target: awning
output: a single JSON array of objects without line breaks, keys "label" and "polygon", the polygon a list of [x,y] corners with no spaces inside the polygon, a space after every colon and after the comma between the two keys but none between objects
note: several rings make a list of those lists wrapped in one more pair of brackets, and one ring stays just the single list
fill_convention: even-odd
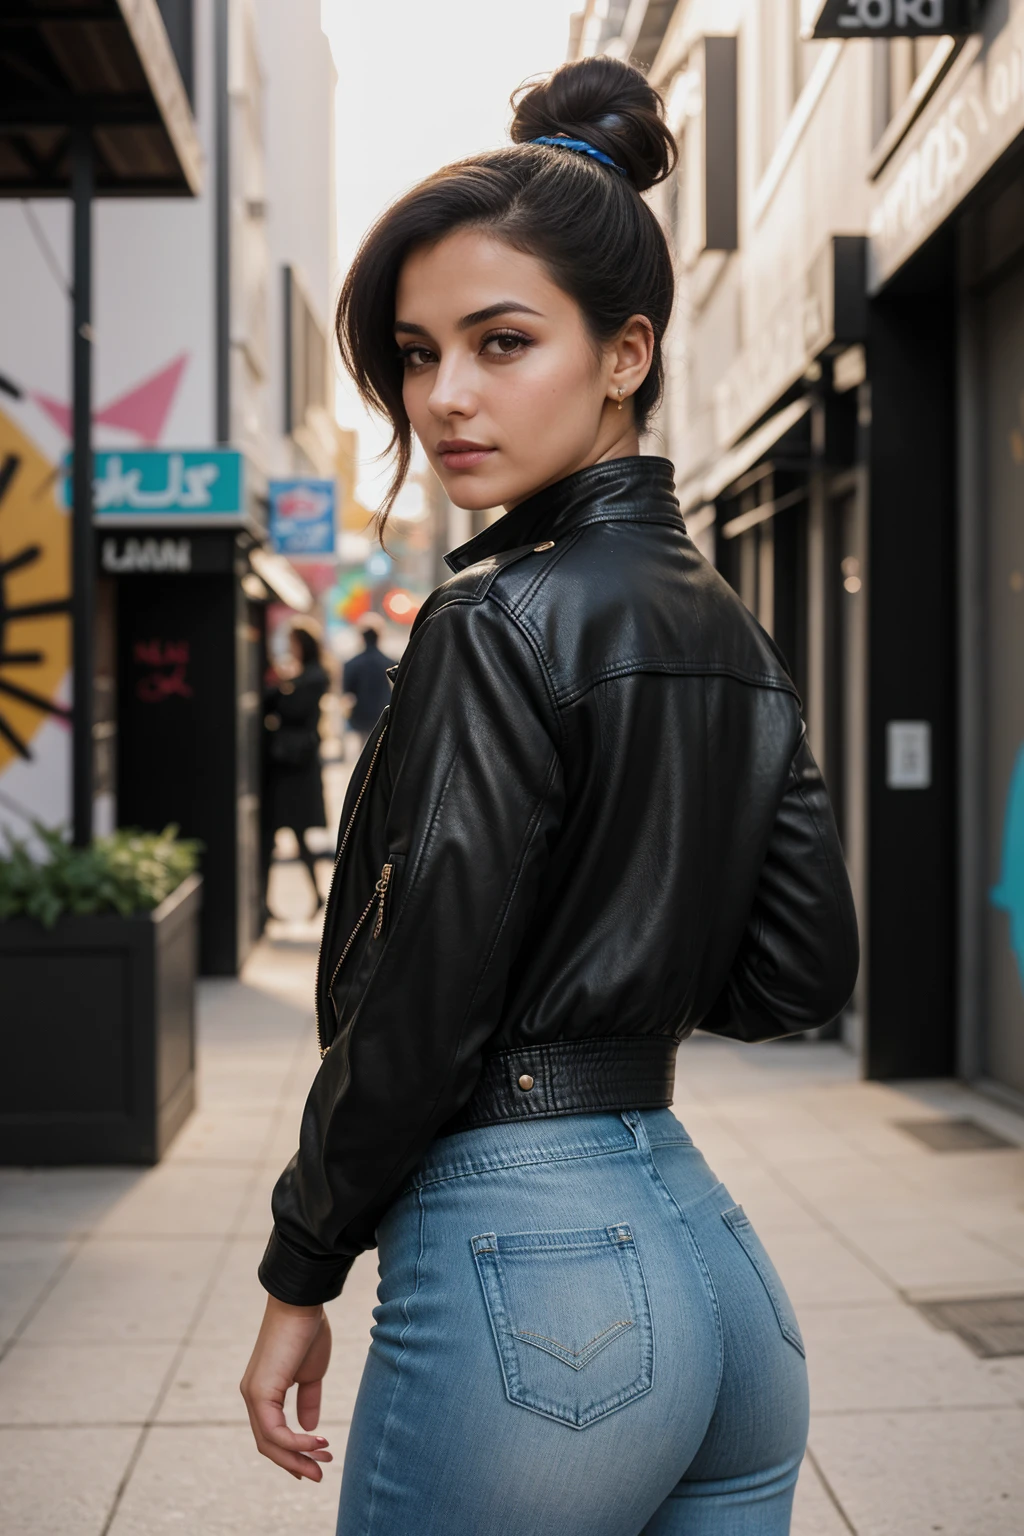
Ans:
[{"label": "awning", "polygon": [[202,185],[203,157],[189,101],[157,0],[4,0],[0,10],[0,197],[67,196],[71,181],[70,133],[77,126],[88,126],[92,142],[96,195],[196,195]]},{"label": "awning", "polygon": [[314,599],[306,583],[298,572],[284,556],[259,548],[251,548],[248,555],[250,565],[260,579],[280,601],[296,612],[310,613],[314,606]]},{"label": "awning", "polygon": [[812,400],[805,396],[793,402],[772,416],[746,438],[722,456],[707,474],[684,488],[687,498],[684,510],[698,502],[712,503],[732,484],[782,444],[782,439],[800,425],[811,410]]}]

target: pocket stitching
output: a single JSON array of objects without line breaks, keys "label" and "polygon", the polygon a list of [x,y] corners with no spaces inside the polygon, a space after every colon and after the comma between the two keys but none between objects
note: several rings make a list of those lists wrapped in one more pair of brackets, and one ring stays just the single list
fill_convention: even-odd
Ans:
[{"label": "pocket stitching", "polygon": [[721,1213],[723,1220],[736,1239],[762,1284],[772,1306],[782,1336],[802,1357],[806,1358],[806,1349],[797,1324],[789,1320],[769,1276],[765,1272],[757,1254],[741,1235],[745,1231],[755,1234],[749,1218],[741,1206],[735,1206]]},{"label": "pocket stitching", "polygon": [[625,1330],[635,1326],[635,1319],[616,1321],[591,1340],[578,1351],[574,1351],[554,1340],[523,1330],[512,1330],[514,1337],[553,1356],[571,1368],[577,1370],[583,1369],[600,1352]]},{"label": "pocket stitching", "polygon": [[[513,1342],[519,1335],[508,1316],[500,1267],[500,1240],[493,1232],[470,1239],[508,1401],[575,1429],[582,1429],[646,1394],[653,1386],[654,1356],[653,1329],[645,1276],[631,1231],[626,1239],[621,1234],[629,1229],[621,1226],[606,1228],[609,1249],[618,1253],[618,1269],[633,1307],[647,1324],[639,1332],[640,1362],[633,1381],[581,1414],[572,1416],[563,1405],[545,1399],[524,1387]],[[541,1251],[550,1245],[524,1245],[513,1251]],[[603,1247],[599,1241],[569,1245],[573,1247]],[[627,1268],[623,1249],[631,1250],[632,1266]],[[624,1330],[609,1337],[609,1343]],[[514,1234],[525,1237],[534,1234]]]}]

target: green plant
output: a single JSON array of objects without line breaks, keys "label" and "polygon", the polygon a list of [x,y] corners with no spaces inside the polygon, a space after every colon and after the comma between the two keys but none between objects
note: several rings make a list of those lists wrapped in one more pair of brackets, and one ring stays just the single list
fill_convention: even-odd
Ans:
[{"label": "green plant", "polygon": [[0,854],[0,920],[27,915],[52,928],[63,913],[84,914],[115,912],[124,915],[149,910],[160,904],[197,866],[201,843],[177,838],[177,828],[171,825],[158,834],[127,828],[97,839],[87,848],[74,848],[63,831],[33,823],[34,834],[44,853],[43,859],[24,841],[6,832],[7,854]]}]

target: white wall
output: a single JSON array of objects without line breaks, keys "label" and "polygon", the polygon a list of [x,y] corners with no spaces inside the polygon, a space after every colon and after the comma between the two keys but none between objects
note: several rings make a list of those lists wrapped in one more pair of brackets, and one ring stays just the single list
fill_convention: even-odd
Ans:
[{"label": "white wall", "polygon": [[321,28],[320,0],[255,0],[255,17],[264,81],[266,211],[265,226],[268,249],[268,372],[267,409],[270,432],[268,458],[272,471],[283,475],[295,470],[291,444],[281,436],[284,402],[282,267],[289,264],[299,271],[317,316],[330,334],[332,309],[338,287],[334,147],[334,97],[336,77],[328,41]]},{"label": "white wall", "polygon": [[[292,448],[281,433],[283,368],[280,264],[297,265],[324,320],[328,319],[335,281],[334,110],[335,77],[328,43],[321,29],[319,0],[231,0],[232,256],[232,434],[269,472],[290,472]],[[202,195],[195,199],[103,199],[94,206],[94,409],[98,413],[180,358],[185,361],[157,439],[161,445],[191,447],[213,443],[216,431],[214,0],[195,0],[195,117],[207,164]],[[66,432],[39,401],[45,395],[59,412],[70,405],[70,216],[65,200],[32,203],[0,202],[0,371],[27,392],[20,403],[0,392],[0,451],[17,447],[20,432],[42,458],[32,464],[37,481],[61,462],[68,446]],[[29,815],[54,825],[68,817],[70,773],[69,733],[63,723],[33,721],[32,762],[15,757],[0,738],[0,825],[23,829]],[[0,560],[24,546],[30,508],[9,503],[0,522]],[[94,434],[97,447],[141,446],[139,433],[97,420]],[[66,544],[66,514],[48,505],[48,539]],[[46,695],[67,701],[71,695],[71,677],[65,672]],[[26,600],[17,588],[27,577],[10,577],[12,600]],[[25,622],[16,637],[20,647],[33,641]],[[27,667],[8,679],[31,687]]]}]

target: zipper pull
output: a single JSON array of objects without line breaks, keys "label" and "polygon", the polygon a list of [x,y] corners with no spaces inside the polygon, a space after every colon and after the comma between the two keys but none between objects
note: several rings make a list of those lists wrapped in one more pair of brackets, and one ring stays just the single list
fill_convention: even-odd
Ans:
[{"label": "zipper pull", "polygon": [[374,940],[379,939],[383,926],[386,899],[393,867],[390,862],[384,865],[375,889],[379,899],[377,915],[373,935]]}]

